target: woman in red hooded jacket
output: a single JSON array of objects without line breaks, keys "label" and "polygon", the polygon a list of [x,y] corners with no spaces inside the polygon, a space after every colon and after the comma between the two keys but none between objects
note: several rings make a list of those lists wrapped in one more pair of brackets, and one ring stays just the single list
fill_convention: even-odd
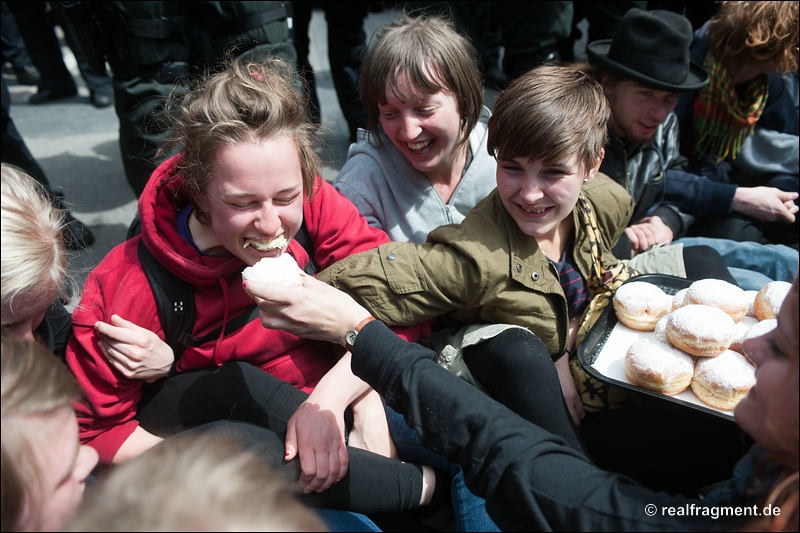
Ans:
[{"label": "woman in red hooded jacket", "polygon": [[[318,176],[320,165],[301,94],[295,88],[288,64],[273,58],[260,63],[237,59],[186,94],[168,103],[174,121],[169,145],[182,151],[160,164],[139,200],[141,234],[115,247],[88,276],[81,301],[73,313],[74,336],[67,348],[67,362],[85,392],[86,400],[78,406],[81,440],[97,449],[103,464],[117,464],[136,456],[171,434],[188,429],[221,432],[260,449],[272,465],[287,469],[298,479],[311,505],[365,512],[403,511],[431,502],[436,476],[431,468],[410,464],[346,445],[345,411],[350,407],[357,421],[363,408],[381,398],[350,371],[349,355],[333,344],[300,338],[281,330],[265,329],[259,321],[222,329],[214,338],[186,349],[176,358],[165,339],[156,302],[136,250],[140,240],[158,262],[193,288],[196,312],[192,336],[201,338],[243,312],[252,302],[242,287],[241,269],[264,258],[290,253],[302,269],[312,258],[322,269],[342,258],[389,241],[385,233],[369,226],[352,204]],[[313,245],[313,259],[294,238],[303,225]],[[159,371],[147,373],[134,367],[143,360],[159,361]],[[412,341],[419,339],[426,328],[422,326],[401,331]]]}]

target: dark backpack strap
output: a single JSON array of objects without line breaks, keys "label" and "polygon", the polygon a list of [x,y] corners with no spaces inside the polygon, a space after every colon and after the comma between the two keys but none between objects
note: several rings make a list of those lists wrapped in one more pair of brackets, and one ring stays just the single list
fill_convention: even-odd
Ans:
[{"label": "dark backpack strap", "polygon": [[[259,310],[255,302],[247,307],[244,311],[209,333],[200,338],[196,338],[192,335],[196,314],[193,288],[190,284],[173,274],[156,259],[140,239],[138,246],[138,255],[153,292],[158,310],[159,317],[165,336],[165,342],[172,348],[176,362],[187,346],[196,347],[219,337],[224,329],[226,334],[236,331],[251,321],[259,318]],[[309,262],[304,269],[307,274],[312,275],[317,271],[317,266],[313,258],[313,247],[310,236],[304,222],[295,238],[303,246],[309,257]]]},{"label": "dark backpack strap", "polygon": [[319,270],[314,259],[314,251],[313,244],[305,224],[305,222],[303,222],[298,232],[294,238],[304,249],[306,251],[309,258],[309,262],[304,269],[307,275],[313,275]]},{"label": "dark backpack strap", "polygon": [[138,255],[154,295],[166,343],[172,348],[176,361],[190,343],[191,335],[195,320],[195,312],[194,291],[188,283],[174,275],[159,262],[155,258],[140,239],[138,246]]},{"label": "dark backpack strap", "polygon": [[155,259],[140,239],[138,247],[138,254],[156,301],[160,320],[165,334],[165,342],[172,348],[176,362],[187,346],[196,347],[219,337],[224,326],[226,335],[239,329],[252,320],[259,317],[259,310],[254,302],[241,313],[213,331],[198,339],[192,335],[196,315],[193,289],[190,284],[174,275]]}]

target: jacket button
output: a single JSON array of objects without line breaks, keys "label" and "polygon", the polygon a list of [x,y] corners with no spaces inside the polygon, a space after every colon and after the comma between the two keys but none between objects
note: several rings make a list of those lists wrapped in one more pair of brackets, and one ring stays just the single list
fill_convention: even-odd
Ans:
[{"label": "jacket button", "polygon": [[397,257],[396,253],[390,253],[387,255],[387,259],[390,260],[395,260]]},{"label": "jacket button", "polygon": [[516,265],[516,269],[518,273],[523,271],[523,265],[521,263],[517,263]]},{"label": "jacket button", "polygon": [[532,280],[534,281],[538,281],[539,277],[539,276],[538,272],[533,272],[531,275]]}]

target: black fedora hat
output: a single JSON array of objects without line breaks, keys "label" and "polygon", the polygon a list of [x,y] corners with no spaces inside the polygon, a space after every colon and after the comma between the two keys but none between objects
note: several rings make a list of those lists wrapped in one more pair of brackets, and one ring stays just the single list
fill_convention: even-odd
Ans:
[{"label": "black fedora hat", "polygon": [[704,69],[690,61],[689,48],[693,38],[692,26],[688,19],[677,13],[664,10],[647,11],[637,8],[631,8],[622,19],[612,39],[598,40],[587,45],[587,53],[591,61],[599,63],[606,68],[634,81],[655,89],[679,92],[700,89],[708,83],[708,75]]}]

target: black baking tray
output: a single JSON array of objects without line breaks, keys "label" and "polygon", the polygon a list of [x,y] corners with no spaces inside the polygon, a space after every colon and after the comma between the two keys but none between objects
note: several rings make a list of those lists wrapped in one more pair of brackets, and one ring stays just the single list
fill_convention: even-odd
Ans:
[{"label": "black baking tray", "polygon": [[[733,417],[729,414],[709,407],[688,402],[682,399],[652,391],[635,385],[606,376],[594,368],[594,364],[618,321],[611,302],[603,311],[600,317],[577,349],[577,357],[580,364],[587,373],[599,381],[615,385],[632,391],[675,403],[729,420],[733,421]],[[629,279],[626,283],[636,281],[648,282],[657,285],[668,294],[673,295],[682,289],[691,286],[691,281],[686,279],[668,275],[654,274],[643,274]]]}]

